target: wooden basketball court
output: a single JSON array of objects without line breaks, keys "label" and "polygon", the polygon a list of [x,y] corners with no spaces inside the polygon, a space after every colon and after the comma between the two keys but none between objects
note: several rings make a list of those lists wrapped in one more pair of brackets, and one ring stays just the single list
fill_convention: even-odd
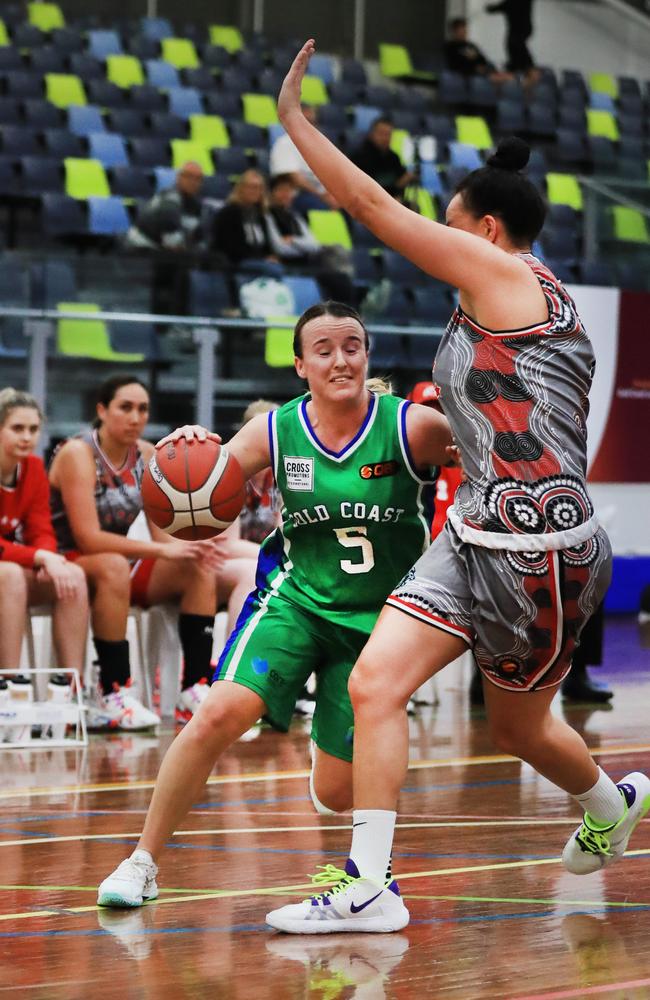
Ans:
[{"label": "wooden basketball court", "polygon": [[[448,1000],[525,1000],[600,997],[634,1000],[650,996],[650,820],[639,825],[628,856],[604,872],[580,878],[565,873],[558,860],[564,842],[578,821],[577,806],[528,768],[491,750],[482,713],[469,711],[466,673],[454,669],[438,678],[439,706],[422,710],[411,720],[412,764],[401,802],[393,865],[413,919],[401,934],[294,937],[270,932],[263,922],[266,910],[309,895],[309,875],[322,863],[342,864],[349,841],[350,816],[321,818],[312,811],[306,785],[308,726],[297,720],[288,738],[264,729],[256,739],[238,743],[224,758],[203,797],[171,841],[161,867],[159,900],[131,912],[96,908],[96,885],[131,849],[140,830],[161,756],[174,734],[93,736],[87,750],[3,751],[0,834],[0,996],[65,1000],[208,997],[213,1000],[310,997],[319,1000],[433,997]],[[611,711],[555,705],[585,737],[600,763],[617,779],[633,769],[650,769],[650,653],[635,622],[618,619],[607,623],[605,677],[616,691]]]}]

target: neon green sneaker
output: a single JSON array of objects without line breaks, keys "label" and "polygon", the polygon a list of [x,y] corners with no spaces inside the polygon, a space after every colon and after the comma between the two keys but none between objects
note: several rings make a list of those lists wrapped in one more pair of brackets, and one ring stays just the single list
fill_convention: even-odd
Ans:
[{"label": "neon green sneaker", "polygon": [[584,815],[582,823],[572,835],[564,848],[562,859],[565,868],[570,872],[576,874],[588,874],[599,870],[621,856],[626,850],[630,837],[637,825],[650,809],[650,779],[642,772],[633,772],[622,779],[617,786],[623,798],[625,810],[623,815],[617,823],[605,828],[598,825],[588,813]]},{"label": "neon green sneaker", "polygon": [[272,911],[266,915],[266,922],[275,929],[296,934],[320,934],[342,932],[364,932],[385,933],[400,930],[409,923],[409,913],[401,898],[398,886],[394,880],[382,885],[369,879],[360,877],[357,867],[349,858],[343,871],[331,865],[320,866],[322,870],[311,878],[315,885],[336,882],[331,888],[297,904],[291,904]]}]

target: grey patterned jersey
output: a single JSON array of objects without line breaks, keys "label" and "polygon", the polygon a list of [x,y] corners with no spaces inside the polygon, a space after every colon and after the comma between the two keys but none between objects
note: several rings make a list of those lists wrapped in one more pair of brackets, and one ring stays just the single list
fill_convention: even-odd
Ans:
[{"label": "grey patterned jersey", "polygon": [[[141,484],[144,467],[142,456],[137,445],[132,445],[122,467],[115,469],[102,451],[96,430],[89,429],[78,434],[75,438],[86,442],[92,450],[96,472],[94,495],[101,530],[126,535],[131,525],[142,509]],[[77,549],[60,491],[52,486],[51,491],[51,512],[59,551],[65,552]]]},{"label": "grey patterned jersey", "polygon": [[521,254],[541,285],[548,307],[548,321],[528,328],[495,332],[483,328],[459,307],[455,310],[437,354],[432,377],[441,388],[441,402],[462,455],[466,480],[459,486],[449,517],[463,540],[488,547],[520,550],[559,549],[584,542],[598,527],[585,486],[588,397],[595,365],[593,351],[570,296],[550,271],[531,254]]}]

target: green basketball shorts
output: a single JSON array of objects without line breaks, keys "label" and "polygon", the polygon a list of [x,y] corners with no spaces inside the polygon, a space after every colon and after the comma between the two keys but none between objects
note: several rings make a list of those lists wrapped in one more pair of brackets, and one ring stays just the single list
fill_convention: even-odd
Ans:
[{"label": "green basketball shorts", "polygon": [[266,708],[265,717],[276,729],[288,731],[296,703],[309,676],[314,672],[317,678],[316,704],[312,725],[312,738],[323,751],[346,761],[352,761],[353,717],[347,686],[352,668],[368,638],[365,632],[332,623],[287,601],[277,594],[257,591],[250,595],[219,659],[213,679],[238,683],[256,692],[264,701]]}]

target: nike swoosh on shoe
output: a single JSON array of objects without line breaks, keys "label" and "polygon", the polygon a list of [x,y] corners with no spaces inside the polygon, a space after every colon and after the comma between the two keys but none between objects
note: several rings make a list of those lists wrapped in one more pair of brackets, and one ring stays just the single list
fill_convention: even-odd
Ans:
[{"label": "nike swoosh on shoe", "polygon": [[353,903],[350,904],[350,911],[355,914],[362,911],[382,894],[383,890],[380,890],[377,894],[358,906]]}]

